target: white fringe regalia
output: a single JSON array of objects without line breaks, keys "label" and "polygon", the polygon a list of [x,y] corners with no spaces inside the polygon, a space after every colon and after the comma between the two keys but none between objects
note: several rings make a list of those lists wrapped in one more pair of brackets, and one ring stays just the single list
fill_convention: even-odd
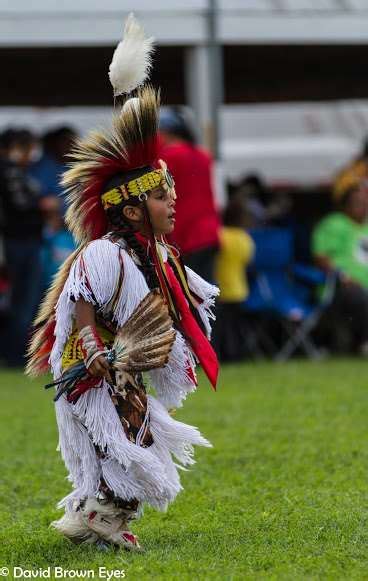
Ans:
[{"label": "white fringe regalia", "polygon": [[[97,495],[101,477],[115,495],[125,500],[136,499],[164,511],[169,502],[173,501],[181,488],[177,468],[193,464],[193,445],[211,446],[196,428],[175,420],[168,414],[167,409],[181,406],[187,394],[195,389],[195,385],[188,372],[188,366],[194,367],[194,359],[189,347],[180,333],[176,331],[176,339],[166,367],[148,372],[149,383],[155,388],[157,397],[148,394],[148,409],[149,427],[154,441],[150,447],[144,448],[128,440],[108,391],[108,384],[104,379],[101,388],[93,388],[83,394],[75,404],[69,403],[63,395],[55,404],[60,438],[59,447],[73,485],[73,492],[59,502],[58,507],[65,507],[67,512],[73,508],[73,501]],[[122,267],[124,273],[122,287],[113,312],[113,319],[118,327],[123,325],[149,291],[145,278],[127,251],[119,245],[106,238],[90,242],[74,261],[56,307],[55,342],[49,359],[55,379],[61,376],[61,362],[64,346],[72,330],[76,299],[81,298],[93,304],[96,310],[103,315],[109,312]],[[203,301],[198,311],[209,333],[210,329],[211,308],[218,289],[203,280],[191,270],[187,268],[188,280],[191,288]],[[104,459],[98,459],[94,445],[104,452]]]}]

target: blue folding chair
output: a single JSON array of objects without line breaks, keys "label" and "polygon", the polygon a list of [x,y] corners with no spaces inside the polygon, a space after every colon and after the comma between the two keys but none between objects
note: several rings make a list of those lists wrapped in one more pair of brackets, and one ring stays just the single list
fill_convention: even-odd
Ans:
[{"label": "blue folding chair", "polygon": [[[293,263],[293,234],[289,229],[269,227],[251,230],[250,234],[254,240],[256,249],[253,262],[248,272],[250,287],[250,294],[244,306],[248,313],[260,315],[264,318],[275,318],[279,320],[287,336],[286,343],[276,352],[275,359],[281,361],[289,359],[294,352],[300,348],[311,358],[319,358],[323,354],[315,345],[310,333],[317,325],[323,313],[330,305],[333,299],[335,288],[335,278],[327,278],[323,272],[309,265]],[[261,343],[269,345],[273,343],[263,329],[261,317],[261,325],[255,330]],[[324,288],[319,300],[315,300],[316,285]]]}]

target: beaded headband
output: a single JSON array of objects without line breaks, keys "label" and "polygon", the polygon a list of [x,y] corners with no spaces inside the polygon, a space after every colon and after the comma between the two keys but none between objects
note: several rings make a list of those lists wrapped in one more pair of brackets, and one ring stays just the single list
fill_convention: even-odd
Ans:
[{"label": "beaded headband", "polygon": [[167,167],[166,163],[159,159],[160,168],[147,173],[126,183],[124,183],[104,193],[101,197],[102,204],[105,211],[112,206],[117,205],[132,198],[138,197],[141,202],[147,199],[147,192],[161,186],[168,192],[173,199],[176,199],[175,187],[175,183],[172,176]]}]

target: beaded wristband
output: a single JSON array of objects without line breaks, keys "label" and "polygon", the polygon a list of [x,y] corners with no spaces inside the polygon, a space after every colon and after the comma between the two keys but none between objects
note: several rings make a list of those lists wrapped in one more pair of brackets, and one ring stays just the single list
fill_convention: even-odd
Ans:
[{"label": "beaded wristband", "polygon": [[95,327],[91,325],[89,325],[80,330],[78,338],[81,346],[81,348],[85,365],[87,369],[90,367],[93,362],[97,357],[106,353],[106,349],[104,344],[99,336]]}]

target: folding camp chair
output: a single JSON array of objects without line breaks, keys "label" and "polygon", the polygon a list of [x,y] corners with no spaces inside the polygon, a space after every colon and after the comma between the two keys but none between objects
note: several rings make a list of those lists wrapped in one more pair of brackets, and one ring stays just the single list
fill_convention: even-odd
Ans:
[{"label": "folding camp chair", "polygon": [[[250,232],[256,247],[255,257],[249,272],[250,294],[244,306],[248,313],[260,317],[254,327],[254,340],[259,351],[263,349],[269,351],[268,347],[274,343],[265,330],[265,321],[278,320],[287,338],[285,344],[279,349],[273,349],[274,358],[278,361],[285,361],[300,348],[309,358],[318,358],[322,357],[322,351],[317,348],[312,338],[311,333],[318,323],[322,315],[332,302],[335,289],[335,279],[327,278],[322,271],[311,266],[293,263],[293,239],[292,232],[286,228],[269,228],[251,230]],[[324,291],[318,300],[314,299],[316,287],[324,285]]]}]

